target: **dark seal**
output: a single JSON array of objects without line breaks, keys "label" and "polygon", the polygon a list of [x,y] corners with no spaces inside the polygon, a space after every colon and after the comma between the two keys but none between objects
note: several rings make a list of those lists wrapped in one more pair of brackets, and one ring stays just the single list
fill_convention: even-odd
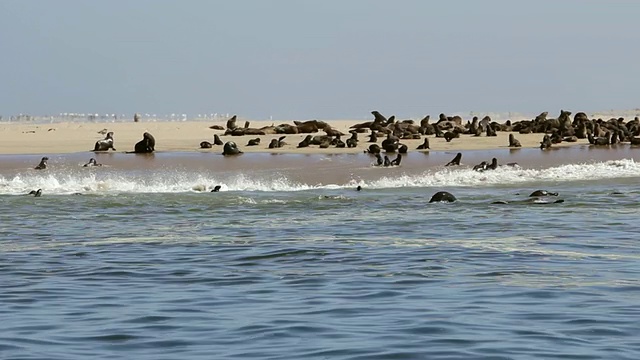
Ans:
[{"label": "dark seal", "polygon": [[235,155],[242,154],[243,152],[239,150],[235,142],[231,141],[229,141],[224,144],[223,153],[223,155]]},{"label": "dark seal", "polygon": [[50,159],[47,157],[43,157],[40,162],[34,169],[38,170],[42,170],[47,168],[47,161]]},{"label": "dark seal", "polygon": [[448,163],[444,166],[449,166],[460,165],[460,161],[462,157],[462,155],[461,153],[457,153],[455,157]]},{"label": "dark seal", "polygon": [[83,167],[89,167],[98,166],[102,166],[102,164],[96,162],[95,158],[91,158],[88,163],[84,164]]},{"label": "dark seal", "polygon": [[143,139],[134,145],[134,152],[137,153],[151,153],[155,151],[155,139],[150,133],[146,132],[143,135]]},{"label": "dark seal", "polygon": [[454,202],[458,199],[452,194],[448,192],[444,191],[439,191],[432,196],[429,202],[429,203],[438,202]]},{"label": "dark seal", "polygon": [[209,192],[219,192],[221,188],[221,185],[217,185]]},{"label": "dark seal", "polygon": [[550,192],[546,190],[536,190],[529,195],[529,197],[534,197],[553,196],[558,196],[558,193],[556,192]]}]

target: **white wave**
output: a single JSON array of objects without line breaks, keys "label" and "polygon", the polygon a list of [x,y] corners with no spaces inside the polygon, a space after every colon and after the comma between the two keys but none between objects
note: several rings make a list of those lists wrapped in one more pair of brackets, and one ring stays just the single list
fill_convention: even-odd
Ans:
[{"label": "white wave", "polygon": [[166,193],[207,192],[217,185],[221,185],[220,191],[241,191],[286,192],[319,189],[337,190],[346,188],[352,189],[359,185],[363,187],[376,189],[410,187],[448,187],[471,186],[476,187],[515,184],[531,182],[563,182],[635,177],[640,177],[640,164],[630,159],[594,163],[572,164],[542,169],[531,169],[504,167],[491,171],[477,172],[467,168],[461,169],[443,168],[427,171],[417,174],[405,174],[391,177],[385,176],[370,180],[353,179],[343,184],[310,184],[293,181],[282,174],[275,176],[240,174],[225,177],[218,177],[206,174],[171,171],[155,172],[151,174],[113,173],[85,173],[79,172],[61,173],[51,172],[44,174],[23,173],[7,178],[0,176],[0,195],[18,195],[27,193],[34,189],[43,189],[46,194],[62,194],[85,193],[106,194],[129,193]]}]

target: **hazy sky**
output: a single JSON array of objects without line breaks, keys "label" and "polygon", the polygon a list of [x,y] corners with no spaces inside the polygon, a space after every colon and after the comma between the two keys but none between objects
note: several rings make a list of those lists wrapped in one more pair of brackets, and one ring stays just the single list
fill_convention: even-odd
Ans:
[{"label": "hazy sky", "polygon": [[368,117],[371,110],[403,116],[471,111],[535,113],[563,109],[586,111],[640,108],[640,1],[539,0],[531,1],[505,0],[434,1],[418,0],[254,0],[201,1],[125,0],[93,1],[79,0],[0,0],[0,114],[54,114],[65,112],[126,113],[236,113],[242,117],[290,119],[322,118],[327,119]]}]

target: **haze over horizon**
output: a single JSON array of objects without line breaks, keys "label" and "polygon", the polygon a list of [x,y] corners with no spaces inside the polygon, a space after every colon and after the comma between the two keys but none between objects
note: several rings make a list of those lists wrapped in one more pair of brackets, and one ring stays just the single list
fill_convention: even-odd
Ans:
[{"label": "haze over horizon", "polygon": [[64,112],[111,113],[229,113],[255,119],[346,118],[367,118],[372,109],[402,117],[458,112],[557,113],[561,109],[589,112],[640,107],[636,80],[640,74],[637,45],[640,34],[635,28],[636,14],[640,14],[640,2],[580,0],[521,2],[503,0],[431,2],[417,0],[385,1],[381,0],[321,1],[285,0],[267,1],[188,1],[150,0],[90,2],[78,0],[41,1],[0,1],[1,84],[0,115],[29,114],[56,114]]}]

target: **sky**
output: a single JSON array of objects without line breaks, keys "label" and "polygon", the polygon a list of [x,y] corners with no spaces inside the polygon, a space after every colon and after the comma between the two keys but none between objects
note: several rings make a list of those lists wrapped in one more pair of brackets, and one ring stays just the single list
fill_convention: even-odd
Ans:
[{"label": "sky", "polygon": [[0,0],[0,115],[24,114],[41,115],[66,112],[109,113],[231,113],[254,119],[357,119],[370,117],[372,109],[406,118],[457,112],[482,112],[555,113],[562,109],[584,112],[640,108],[640,31],[637,26],[640,1],[548,0],[459,0],[437,1],[411,0],[233,0],[115,0],[105,1],[67,0]]}]

